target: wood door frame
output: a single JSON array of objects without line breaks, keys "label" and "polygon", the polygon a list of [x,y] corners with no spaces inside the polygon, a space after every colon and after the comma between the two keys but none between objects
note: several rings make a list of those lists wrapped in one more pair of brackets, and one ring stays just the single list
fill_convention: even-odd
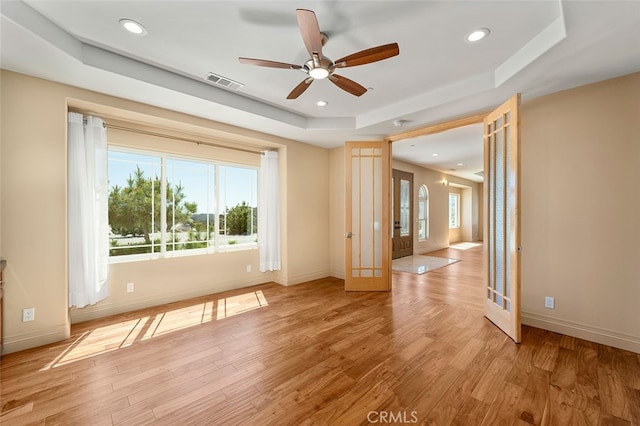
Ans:
[{"label": "wood door frame", "polygon": [[401,140],[432,134],[438,133],[473,124],[483,123],[485,117],[486,117],[494,110],[489,110],[482,113],[462,117],[455,119],[437,123],[432,125],[390,136],[385,139],[391,143]]},{"label": "wood door frame", "polygon": [[[394,142],[415,137],[439,133],[465,126],[475,124],[483,124],[485,119],[494,112],[495,107],[484,112],[472,115],[464,116],[455,119],[443,121],[438,123],[409,131],[396,134],[390,136],[384,139],[390,144],[390,157],[389,166],[391,170],[393,166],[392,153],[391,148]],[[484,201],[484,192],[483,195],[483,222],[488,214],[488,207]],[[519,311],[517,320],[521,323],[521,311]],[[487,233],[489,229],[483,229],[483,233]],[[520,204],[520,215],[522,213]],[[521,303],[520,299],[517,303]],[[484,247],[483,251],[487,250]],[[519,257],[517,262],[520,262]]]}]

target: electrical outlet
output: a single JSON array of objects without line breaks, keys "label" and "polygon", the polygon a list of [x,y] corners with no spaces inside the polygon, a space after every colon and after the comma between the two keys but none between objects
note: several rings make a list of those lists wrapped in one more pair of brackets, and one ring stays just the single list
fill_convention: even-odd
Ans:
[{"label": "electrical outlet", "polygon": [[554,297],[545,296],[545,308],[552,309],[554,309],[555,305],[555,301]]},{"label": "electrical outlet", "polygon": [[27,322],[34,321],[35,315],[35,309],[33,308],[25,308],[24,310],[23,308],[23,313],[22,322]]},{"label": "electrical outlet", "polygon": [[253,270],[252,269],[251,265],[246,265],[246,272],[249,273]]},{"label": "electrical outlet", "polygon": [[134,292],[134,283],[132,282],[128,283],[127,284],[127,292],[130,293]]}]

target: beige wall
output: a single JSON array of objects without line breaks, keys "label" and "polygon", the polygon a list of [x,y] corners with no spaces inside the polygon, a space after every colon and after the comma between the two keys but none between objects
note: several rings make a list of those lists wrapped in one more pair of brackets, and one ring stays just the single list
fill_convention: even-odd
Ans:
[{"label": "beige wall", "polygon": [[330,199],[329,206],[330,210],[328,214],[329,220],[330,269],[332,276],[344,279],[345,263],[345,166],[345,153],[343,147],[331,149],[329,159],[329,177]]},{"label": "beige wall", "polygon": [[[640,352],[640,73],[562,92],[526,102],[522,107],[521,177],[522,181],[522,306],[524,323]],[[555,296],[555,310],[544,308],[544,296]]]},{"label": "beige wall", "polygon": [[[473,201],[472,203],[473,196],[473,192],[471,188],[466,187],[461,189],[461,241],[474,241],[473,234]],[[477,186],[476,189],[477,192]]]},{"label": "beige wall", "polygon": [[[424,241],[418,241],[417,231],[414,235],[414,253],[418,254],[432,251],[447,247],[452,242],[459,241],[468,235],[469,241],[478,239],[478,229],[473,227],[473,223],[478,221],[479,212],[477,200],[482,198],[478,183],[397,160],[393,160],[393,168],[413,173],[414,178],[414,216],[417,227],[418,209],[417,201],[419,188],[423,184],[427,186],[429,193],[429,238]],[[445,180],[449,183],[455,183],[469,187],[468,198],[464,204],[461,197],[461,214],[466,220],[461,220],[461,228],[457,230],[450,230],[448,220],[448,196],[449,192],[463,193],[462,189],[442,184]],[[451,240],[452,232],[455,238]],[[466,206],[467,210],[463,210]]]},{"label": "beige wall", "polygon": [[[67,302],[66,142],[66,115],[68,106],[106,117],[167,128],[213,140],[275,148],[280,152],[282,204],[283,270],[277,273],[257,273],[258,251],[254,250],[172,258],[149,261],[112,264],[110,268],[112,291],[109,298],[92,307],[74,310],[72,316],[75,321],[132,309],[272,280],[287,285],[327,276],[329,272],[329,221],[327,213],[329,209],[329,154],[328,150],[186,115],[2,70],[0,172],[0,256],[7,259],[5,303],[5,353],[59,340],[68,337],[70,318]],[[142,145],[151,143],[158,148],[201,155],[207,148],[140,139]],[[35,322],[21,323],[22,308],[35,307]],[[132,281],[137,285],[135,293],[126,293],[125,284]],[[253,272],[246,273],[246,265],[252,265]]]},{"label": "beige wall", "polygon": [[287,277],[283,284],[296,284],[330,275],[328,246],[329,242],[329,154],[328,150],[319,148],[304,144],[296,143],[287,147],[287,187],[286,191],[288,207],[287,212],[287,237],[282,239],[286,243]]}]

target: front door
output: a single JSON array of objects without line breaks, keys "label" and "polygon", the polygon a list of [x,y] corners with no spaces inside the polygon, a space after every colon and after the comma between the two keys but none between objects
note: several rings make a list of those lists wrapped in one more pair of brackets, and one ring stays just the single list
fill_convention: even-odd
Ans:
[{"label": "front door", "polygon": [[486,317],[499,327],[517,343],[521,341],[520,304],[520,213],[519,140],[520,132],[519,111],[520,97],[519,93],[487,116],[484,121],[484,170],[485,184],[484,201],[485,221],[484,225],[485,233],[484,243],[485,257],[484,281],[486,287],[484,312]]},{"label": "front door", "polygon": [[345,197],[345,291],[387,291],[391,290],[390,251],[389,239],[390,233],[390,166],[391,150],[389,141],[374,141],[370,142],[347,142],[345,146],[345,178],[346,184]]},{"label": "front door", "polygon": [[392,246],[392,259],[413,255],[413,174],[399,170],[393,169],[392,176],[393,231]]}]

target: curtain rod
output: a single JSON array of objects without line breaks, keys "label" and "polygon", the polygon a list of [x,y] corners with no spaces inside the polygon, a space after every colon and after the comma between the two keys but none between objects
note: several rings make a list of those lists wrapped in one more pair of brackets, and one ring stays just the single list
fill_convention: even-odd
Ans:
[{"label": "curtain rod", "polygon": [[149,131],[142,130],[121,126],[110,124],[104,122],[104,127],[111,129],[124,131],[146,135],[192,143],[220,148],[233,150],[256,154],[264,154],[259,150],[254,150],[230,146],[197,140],[195,139],[185,138],[177,136],[163,134]]}]

